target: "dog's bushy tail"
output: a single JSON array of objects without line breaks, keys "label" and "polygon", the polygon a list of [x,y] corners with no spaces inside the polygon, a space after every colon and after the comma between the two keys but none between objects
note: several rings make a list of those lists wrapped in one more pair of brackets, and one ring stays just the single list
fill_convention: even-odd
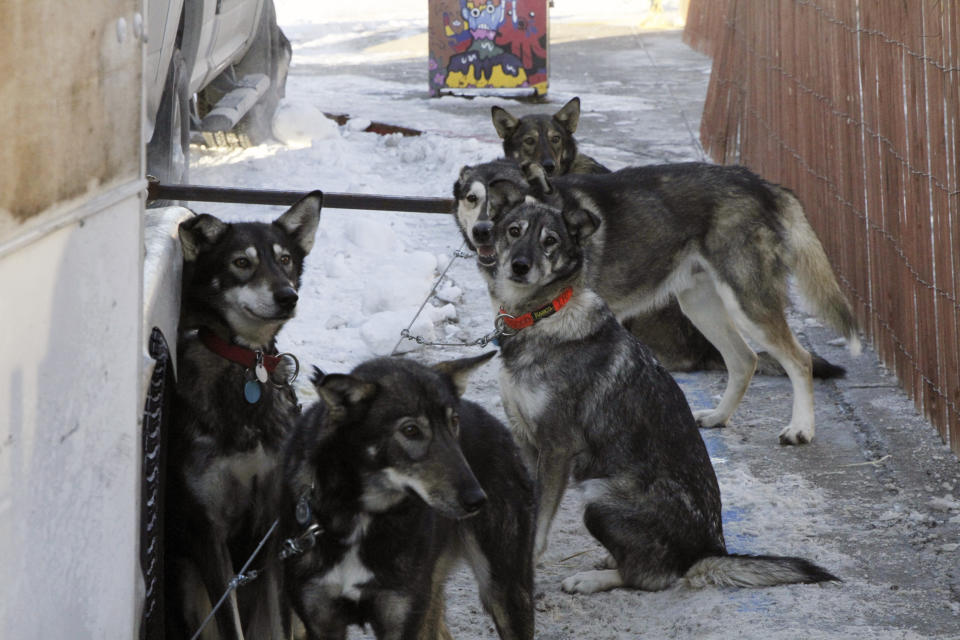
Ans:
[{"label": "dog's bushy tail", "polygon": [[777,187],[777,198],[787,231],[791,266],[802,296],[814,313],[845,338],[852,355],[860,355],[859,327],[851,306],[841,290],[829,261],[819,240],[807,220],[800,202],[789,190]]},{"label": "dog's bushy tail", "polygon": [[758,587],[800,583],[815,583],[841,580],[828,571],[802,558],[778,556],[758,556],[732,554],[703,558],[695,563],[682,578],[690,587],[699,588],[711,585],[737,587]]}]

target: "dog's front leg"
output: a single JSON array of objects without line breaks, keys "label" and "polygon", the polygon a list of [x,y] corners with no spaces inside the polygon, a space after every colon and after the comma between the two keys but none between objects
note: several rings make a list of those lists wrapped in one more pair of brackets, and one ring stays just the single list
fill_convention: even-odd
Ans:
[{"label": "dog's front leg", "polygon": [[[233,575],[233,567],[228,546],[212,531],[208,530],[202,537],[204,539],[202,544],[203,550],[200,561],[200,572],[212,605],[216,604],[227,590]],[[231,592],[216,613],[216,621],[222,638],[226,640],[244,640],[235,590]]]},{"label": "dog's front leg", "polygon": [[280,569],[277,565],[278,561],[272,558],[276,553],[270,544],[267,549],[271,552],[270,559],[257,580],[246,588],[254,590],[253,610],[248,619],[246,634],[250,639],[284,640],[284,628],[283,615],[281,609],[280,580]]},{"label": "dog's front leg", "polygon": [[536,472],[538,501],[535,544],[534,550],[535,558],[539,559],[547,549],[550,528],[564,494],[568,481],[571,461],[569,452],[553,449],[540,449],[538,458],[536,462]]}]

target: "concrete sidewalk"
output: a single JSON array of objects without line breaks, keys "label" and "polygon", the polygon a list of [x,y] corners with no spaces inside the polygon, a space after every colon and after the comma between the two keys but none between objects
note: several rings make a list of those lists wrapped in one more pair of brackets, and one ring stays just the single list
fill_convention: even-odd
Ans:
[{"label": "concrete sidewalk", "polygon": [[[670,591],[654,594],[620,591],[584,597],[561,594],[558,583],[567,575],[590,567],[603,556],[580,522],[580,498],[574,491],[565,502],[548,552],[538,570],[538,638],[960,638],[960,498],[960,465],[869,348],[855,360],[817,320],[796,312],[790,321],[806,347],[849,371],[844,379],[815,383],[817,435],[813,443],[800,447],[780,447],[776,438],[790,411],[790,386],[786,378],[756,377],[728,429],[703,431],[723,488],[728,545],[732,551],[810,556],[843,577],[843,585],[785,587],[761,590]],[[553,111],[574,95],[581,96],[583,112],[577,136],[584,151],[612,167],[704,159],[697,138],[711,61],[683,44],[680,31],[645,31],[631,27],[626,34],[603,38],[554,40],[550,50],[550,89],[545,104],[509,102],[512,113]],[[291,73],[365,76],[384,87],[383,110],[363,116],[409,127],[404,114],[436,109],[462,119],[462,134],[496,139],[489,121],[489,102],[457,98],[427,99],[426,52],[412,58],[399,55],[379,63],[361,62],[363,50],[417,37],[415,25],[405,24],[392,31],[386,28],[357,43],[357,63],[296,66]],[[458,574],[451,586],[451,629],[456,637],[496,637],[476,601],[472,578]],[[462,260],[451,273],[458,282],[479,292],[459,310],[467,335],[482,335],[488,327],[489,303],[471,264]],[[723,389],[725,376],[716,372],[677,375],[694,409],[712,406]],[[499,405],[495,373],[482,378],[471,396]],[[567,34],[590,34],[589,21],[570,14],[563,22]],[[349,96],[331,95],[325,110],[350,112]],[[776,513],[789,514],[792,530],[779,530]]]}]

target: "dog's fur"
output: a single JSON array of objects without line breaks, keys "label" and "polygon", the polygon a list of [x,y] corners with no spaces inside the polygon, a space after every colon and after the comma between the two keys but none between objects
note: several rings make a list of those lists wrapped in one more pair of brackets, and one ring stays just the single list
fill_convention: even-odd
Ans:
[{"label": "dog's fur", "polygon": [[503,639],[533,638],[533,549],[535,498],[532,482],[507,428],[476,404],[459,398],[469,372],[493,355],[445,362],[432,368],[401,358],[380,358],[360,365],[349,375],[329,374],[316,383],[321,400],[303,416],[285,452],[281,529],[285,536],[297,536],[307,524],[294,518],[298,502],[308,505],[312,521],[323,529],[315,548],[285,562],[285,589],[310,638],[345,638],[348,624],[371,624],[378,638],[429,639],[450,638],[444,620],[443,583],[454,562],[462,557],[470,564],[478,581],[481,600]]},{"label": "dog's fur", "polygon": [[720,492],[710,459],[681,389],[641,343],[618,322],[601,298],[588,288],[583,245],[596,232],[601,219],[585,209],[561,211],[539,203],[528,203],[504,213],[495,235],[496,263],[488,274],[491,299],[505,312],[516,317],[548,305],[567,287],[573,288],[569,301],[555,312],[502,340],[501,392],[511,428],[537,472],[539,499],[536,546],[538,554],[545,550],[550,526],[570,476],[586,486],[585,524],[592,535],[611,553],[612,568],[575,574],[561,583],[566,592],[590,593],[622,586],[647,590],[665,589],[681,578],[694,587],[709,584],[752,586],[836,580],[832,574],[802,558],[742,556],[727,554],[722,531]]},{"label": "dog's fur", "polygon": [[464,169],[454,188],[458,225],[477,252],[479,266],[488,268],[498,262],[493,241],[505,210],[528,199],[545,201],[565,211],[585,210],[605,221],[600,233],[593,235],[586,248],[589,258],[589,282],[621,321],[661,307],[675,296],[684,314],[721,352],[728,374],[727,387],[718,408],[695,413],[702,427],[723,426],[739,403],[755,371],[757,356],[742,337],[748,336],[770,352],[786,370],[793,387],[792,421],[779,433],[783,444],[809,443],[815,435],[811,356],[798,342],[787,324],[788,276],[796,276],[801,293],[819,315],[848,340],[855,354],[859,348],[856,320],[837,283],[828,260],[796,197],[787,189],[767,182],[743,167],[690,163],[631,168],[604,175],[570,175],[548,179],[536,164],[521,168],[506,159]]},{"label": "dog's fur", "polygon": [[[320,215],[320,194],[310,194],[272,223],[227,223],[204,213],[182,223],[179,230],[184,259],[176,396],[170,436],[166,523],[167,539],[167,636],[190,637],[228,587],[228,583],[275,519],[275,468],[279,467],[282,444],[299,411],[290,388],[262,384],[262,398],[254,405],[244,401],[244,383],[251,378],[245,368],[212,352],[198,338],[198,329],[205,328],[222,339],[245,348],[276,354],[275,337],[285,322],[294,316],[304,259],[312,247]],[[221,638],[281,638],[283,634],[277,571],[270,571],[242,590],[238,605],[236,591],[219,610],[216,619]],[[271,375],[275,381],[286,381],[294,371],[286,358]],[[271,553],[263,551],[255,566],[259,567]]]},{"label": "dog's fur", "polygon": [[[522,163],[536,162],[541,165],[550,177],[574,173],[607,173],[611,171],[593,159],[578,152],[577,144],[573,135],[579,121],[580,107],[579,98],[575,97],[554,115],[532,114],[516,117],[500,107],[494,106],[492,112],[494,127],[503,141],[504,156]],[[673,371],[726,370],[720,353],[683,314],[675,300],[670,300],[665,306],[623,319],[625,326],[650,348],[666,368]],[[813,355],[813,377],[825,379],[844,376],[845,369]],[[758,354],[757,374],[783,376],[785,372],[778,362],[765,351]]]},{"label": "dog's fur", "polygon": [[575,96],[553,115],[539,114],[528,114],[518,118],[499,106],[493,106],[491,112],[494,126],[503,143],[504,155],[519,162],[538,162],[549,175],[563,175],[569,173],[610,173],[608,169],[592,158],[579,152],[573,135],[577,128],[580,116],[580,100]]}]

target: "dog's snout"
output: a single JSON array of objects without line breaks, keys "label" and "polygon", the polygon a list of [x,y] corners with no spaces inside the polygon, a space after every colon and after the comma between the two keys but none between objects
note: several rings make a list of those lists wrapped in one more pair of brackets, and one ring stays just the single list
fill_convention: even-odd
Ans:
[{"label": "dog's snout", "polygon": [[555,162],[551,159],[546,159],[542,164],[543,169],[545,170],[548,175],[552,175],[556,171],[556,166]]},{"label": "dog's snout", "polygon": [[481,244],[489,244],[492,237],[493,223],[489,221],[479,221],[473,227],[472,231],[474,242]]},{"label": "dog's snout", "polygon": [[285,286],[275,291],[274,296],[275,302],[281,307],[289,310],[296,306],[298,299],[298,295],[295,289],[289,286]]},{"label": "dog's snout", "polygon": [[530,263],[525,259],[521,258],[517,258],[512,261],[511,266],[512,271],[514,275],[519,276],[523,276],[527,274],[530,270]]},{"label": "dog's snout", "polygon": [[487,500],[487,495],[479,486],[475,486],[465,491],[461,492],[460,499],[461,505],[467,513],[471,514],[475,513],[484,505]]}]

